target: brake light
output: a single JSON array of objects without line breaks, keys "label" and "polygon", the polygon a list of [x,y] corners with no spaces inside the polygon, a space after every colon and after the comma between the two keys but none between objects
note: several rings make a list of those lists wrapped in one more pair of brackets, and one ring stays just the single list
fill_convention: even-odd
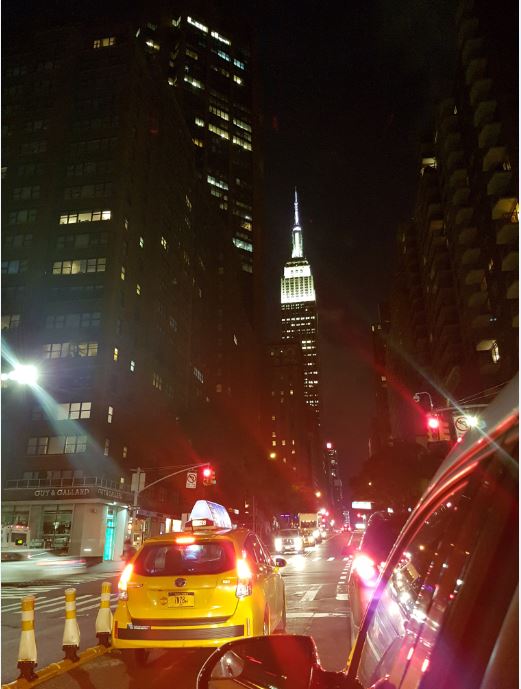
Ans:
[{"label": "brake light", "polygon": [[252,572],[246,560],[241,558],[237,559],[237,571],[238,581],[236,589],[236,598],[242,598],[252,594]]},{"label": "brake light", "polygon": [[129,563],[124,569],[121,575],[120,579],[118,583],[119,597],[120,600],[128,600],[128,594],[127,590],[128,586],[128,583],[133,571],[133,563]]},{"label": "brake light", "polygon": [[191,544],[195,543],[195,537],[191,536],[183,536],[176,538],[176,543],[181,544]]},{"label": "brake light", "polygon": [[366,585],[375,585],[379,574],[378,568],[373,560],[366,555],[360,554],[355,557],[353,564],[354,569]]}]

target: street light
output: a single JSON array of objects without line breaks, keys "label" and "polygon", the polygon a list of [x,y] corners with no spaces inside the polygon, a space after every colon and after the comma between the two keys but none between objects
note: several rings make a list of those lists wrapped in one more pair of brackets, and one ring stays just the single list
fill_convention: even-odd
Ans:
[{"label": "street light", "polygon": [[322,494],[320,490],[318,490],[315,492],[315,496],[318,498],[319,498],[323,495]]},{"label": "street light", "polygon": [[430,393],[425,391],[420,391],[422,392],[416,392],[413,396],[413,400],[418,403],[420,402],[420,395],[426,395],[429,399],[430,407],[431,411],[432,411],[434,407],[431,394]]},{"label": "street light", "polygon": [[36,386],[39,375],[39,372],[36,366],[31,364],[17,364],[10,372],[1,374],[1,381],[7,381],[11,380],[23,385]]}]

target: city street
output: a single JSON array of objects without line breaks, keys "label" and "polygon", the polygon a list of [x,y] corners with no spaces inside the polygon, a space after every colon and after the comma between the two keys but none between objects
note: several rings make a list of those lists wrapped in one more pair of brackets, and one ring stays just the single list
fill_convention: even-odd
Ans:
[{"label": "city street", "polygon": [[[317,645],[322,664],[327,670],[339,670],[344,666],[349,654],[349,620],[346,582],[350,560],[342,556],[342,547],[348,538],[344,535],[335,535],[302,555],[286,555],[288,564],[284,572],[287,601],[288,633],[313,635]],[[175,675],[175,687],[191,689],[195,686],[195,677],[209,651],[166,651],[158,650],[151,653],[146,668],[137,667],[132,658],[125,658],[119,653],[108,654],[82,666],[70,673],[43,683],[47,689],[100,688],[110,685],[112,689],[142,689],[153,675],[155,687],[171,687]],[[94,625],[98,607],[101,580],[113,580],[113,608],[116,598],[117,576],[92,571],[87,574],[73,577],[52,589],[41,585],[27,587],[22,594],[33,593],[37,596],[35,623],[39,668],[62,658],[61,643],[64,621],[63,590],[75,582],[78,600],[78,619],[81,631],[81,650],[96,644]],[[16,653],[18,648],[20,620],[18,603],[14,597],[23,590],[4,587],[2,591],[2,681],[7,682],[16,678]]]}]

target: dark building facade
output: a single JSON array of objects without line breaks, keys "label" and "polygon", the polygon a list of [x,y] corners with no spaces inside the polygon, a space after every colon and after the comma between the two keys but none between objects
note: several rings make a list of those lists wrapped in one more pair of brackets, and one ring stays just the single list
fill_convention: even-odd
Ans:
[{"label": "dark building facade", "polygon": [[[257,413],[253,404],[255,340],[244,306],[238,258],[229,229],[199,176],[192,138],[172,87],[149,50],[144,49],[134,22],[111,24],[81,24],[31,33],[31,41],[19,42],[14,34],[4,48],[3,117],[2,355],[9,365],[31,362],[40,368],[39,386],[30,390],[7,382],[3,388],[3,523],[27,523],[34,540],[86,556],[116,559],[129,528],[130,476],[136,466],[150,468],[147,483],[161,475],[159,468],[212,460],[228,467],[239,459],[234,449],[239,435],[252,466],[261,443],[250,426]],[[131,527],[145,534],[159,531],[185,506],[180,483],[166,481],[140,496],[140,516]],[[212,427],[222,440],[216,450],[210,437]],[[235,409],[244,409],[243,422],[233,417]]]},{"label": "dark building facade", "polygon": [[452,88],[436,107],[432,135],[422,146],[419,162],[419,181],[413,219],[398,230],[399,264],[391,304],[391,336],[394,373],[413,391],[428,388],[435,403],[465,399],[470,396],[485,403],[518,369],[518,220],[517,59],[517,39],[513,21],[504,31],[504,18],[514,11],[511,3],[501,3],[501,7],[482,2],[462,2],[456,15],[457,39],[457,64]]}]

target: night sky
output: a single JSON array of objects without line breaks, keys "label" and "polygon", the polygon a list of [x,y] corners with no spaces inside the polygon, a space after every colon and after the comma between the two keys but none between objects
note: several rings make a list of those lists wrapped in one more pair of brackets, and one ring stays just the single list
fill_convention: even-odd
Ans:
[{"label": "night sky", "polygon": [[377,320],[378,303],[388,296],[393,266],[394,240],[399,222],[411,217],[418,169],[417,158],[422,132],[428,129],[433,106],[443,82],[452,74],[453,12],[458,3],[450,1],[394,0],[330,3],[264,0],[258,2],[258,41],[262,67],[265,120],[265,230],[269,248],[265,279],[269,292],[267,318],[270,334],[277,337],[279,285],[283,263],[290,257],[293,187],[298,186],[305,252],[314,272],[319,308],[320,348],[323,395],[322,425],[326,436],[338,448],[344,479],[353,474],[367,456],[370,418],[373,412],[370,324]]}]

